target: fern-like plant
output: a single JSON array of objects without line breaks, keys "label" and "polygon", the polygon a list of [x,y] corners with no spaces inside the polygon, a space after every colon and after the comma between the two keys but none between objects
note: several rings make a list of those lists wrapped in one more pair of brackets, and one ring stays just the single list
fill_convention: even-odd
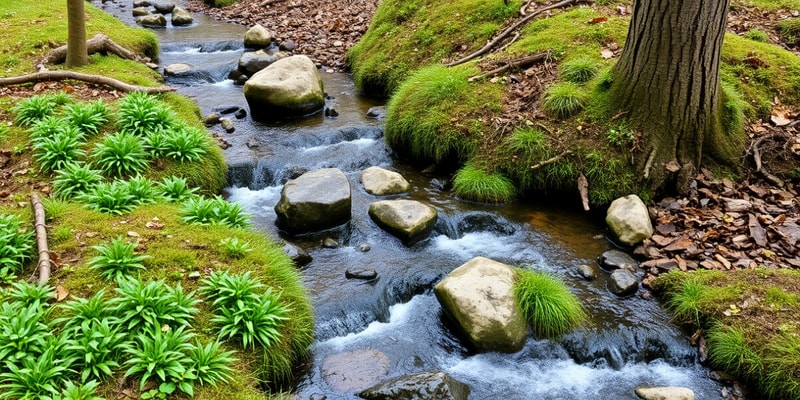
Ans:
[{"label": "fern-like plant", "polygon": [[252,251],[249,242],[241,241],[235,237],[226,237],[220,241],[220,245],[225,249],[225,253],[228,257],[235,258],[242,258],[248,253]]},{"label": "fern-like plant", "polygon": [[117,124],[121,132],[129,133],[138,136],[144,136],[149,132],[155,130],[163,130],[169,127],[175,123],[175,119],[168,107],[152,96],[141,92],[129,94],[119,102],[119,106],[117,114]]},{"label": "fern-like plant", "polygon": [[222,225],[236,228],[239,227],[245,227],[249,225],[249,216],[245,213],[243,208],[238,203],[230,203],[217,196],[210,199],[199,197],[191,198],[185,202],[182,211],[184,222],[192,224],[207,225]]},{"label": "fern-like plant", "polygon": [[185,178],[172,176],[170,177],[165,177],[162,181],[158,183],[158,189],[162,197],[166,198],[169,202],[182,202],[196,196],[197,188],[190,188]]},{"label": "fern-like plant", "polygon": [[150,257],[146,255],[135,254],[136,244],[125,241],[121,236],[109,242],[101,245],[91,247],[100,254],[89,261],[89,265],[91,269],[99,270],[101,276],[109,280],[117,280],[123,277],[130,276],[132,272],[145,269],[142,261]]},{"label": "fern-like plant", "polygon": [[64,117],[67,123],[75,127],[86,135],[93,135],[97,134],[100,128],[108,122],[110,114],[108,107],[100,98],[96,102],[90,103],[76,103],[65,106],[63,110]]},{"label": "fern-like plant", "polygon": [[280,303],[280,294],[273,294],[271,286],[264,293],[260,295],[257,301],[247,302],[242,301],[230,307],[218,307],[217,312],[211,321],[219,326],[219,334],[220,338],[238,339],[244,348],[258,344],[266,348],[278,341],[281,336],[280,329],[288,318],[289,309]]},{"label": "fern-like plant", "polygon": [[193,362],[193,368],[197,376],[197,380],[200,384],[216,386],[219,383],[227,383],[231,378],[232,371],[231,364],[237,360],[233,355],[234,351],[223,351],[219,341],[212,342],[204,346],[200,341],[195,340],[195,343],[189,354]]},{"label": "fern-like plant", "polygon": [[82,323],[78,329],[72,332],[65,347],[65,352],[76,360],[74,365],[81,375],[81,381],[85,382],[92,377],[101,381],[113,374],[113,370],[120,366],[117,359],[126,335],[118,330],[116,325],[111,319],[104,319],[95,323],[87,320]]},{"label": "fern-like plant", "polygon": [[46,322],[50,309],[44,309],[38,304],[31,304],[25,307],[19,303],[4,302],[0,306],[0,364],[6,367],[10,365],[21,366],[24,360],[34,360],[47,349],[48,337],[51,336],[50,328]]},{"label": "fern-like plant", "polygon": [[53,324],[58,325],[63,324],[62,331],[66,334],[70,334],[75,331],[82,329],[83,323],[98,324],[105,320],[115,324],[118,322],[111,304],[109,300],[105,298],[105,291],[101,289],[91,297],[87,298],[76,298],[60,305],[63,316],[53,321]]},{"label": "fern-like plant", "polygon": [[46,283],[32,283],[24,281],[17,281],[12,284],[6,296],[11,300],[19,302],[24,305],[37,305],[42,306],[55,297],[54,287],[51,286]]},{"label": "fern-like plant", "polygon": [[44,172],[57,171],[63,169],[68,165],[76,162],[80,160],[85,156],[85,152],[82,148],[83,144],[82,135],[77,132],[74,128],[64,128],[52,136],[42,138],[33,144],[34,153],[34,157],[40,165],[40,170]]},{"label": "fern-like plant", "polygon": [[53,193],[57,196],[63,199],[70,199],[85,192],[95,185],[99,184],[103,179],[102,175],[100,171],[91,169],[88,164],[78,163],[70,163],[63,168],[57,171],[57,175],[53,182]]},{"label": "fern-like plant", "polygon": [[[29,128],[29,134],[33,145],[46,138],[50,138],[56,135],[62,134],[69,125],[65,119],[54,115],[49,115],[37,121]],[[71,132],[78,133],[77,129],[72,129]]]},{"label": "fern-like plant", "polygon": [[0,265],[8,275],[21,270],[25,262],[31,259],[33,247],[33,232],[20,229],[21,222],[18,216],[14,215],[0,215]]},{"label": "fern-like plant", "polygon": [[126,181],[128,192],[135,198],[134,201],[138,204],[146,204],[155,203],[161,196],[155,182],[146,177],[139,175]]},{"label": "fern-like plant", "polygon": [[56,105],[52,98],[45,95],[36,95],[22,100],[10,110],[15,113],[15,123],[21,126],[30,126],[46,117],[54,114]]},{"label": "fern-like plant", "polygon": [[139,376],[139,390],[143,389],[151,379],[155,379],[157,383],[173,383],[184,393],[193,396],[193,388],[196,375],[192,367],[194,363],[189,354],[192,350],[192,344],[188,341],[195,335],[184,330],[185,326],[174,329],[170,329],[165,332],[160,328],[152,329],[137,336],[134,342],[130,342],[123,347],[129,358],[125,363],[128,368],[124,376]]},{"label": "fern-like plant", "polygon": [[64,382],[64,387],[60,395],[53,396],[52,400],[104,400],[104,399],[95,395],[96,388],[100,385],[97,381],[91,381],[84,383],[76,384],[71,381]]},{"label": "fern-like plant", "polygon": [[141,142],[141,139],[129,133],[119,132],[111,135],[106,136],[102,142],[96,144],[92,155],[95,162],[96,167],[109,176],[121,176],[134,175],[143,172],[146,168],[148,164],[148,157]]},{"label": "fern-like plant", "polygon": [[165,284],[163,280],[151,281],[145,284],[138,279],[130,277],[122,277],[117,280],[118,286],[116,290],[119,296],[111,300],[114,313],[120,320],[122,328],[134,334],[148,331],[152,329],[160,329],[164,326],[177,327],[189,325],[193,319],[193,315],[198,311],[196,306],[199,300],[195,299],[193,292],[185,294],[180,286],[173,288]]},{"label": "fern-like plant", "polygon": [[57,349],[53,347],[48,347],[40,354],[35,357],[29,357],[22,360],[21,365],[10,363],[6,364],[8,371],[0,374],[0,399],[47,399],[59,395],[59,390],[66,374],[69,370],[67,363],[57,357]]},{"label": "fern-like plant", "polygon": [[173,129],[170,133],[166,135],[163,145],[164,147],[164,155],[168,158],[181,162],[190,162],[199,161],[203,155],[207,153],[207,134],[203,131],[194,127],[183,126],[177,129]]},{"label": "fern-like plant", "polygon": [[129,193],[127,185],[120,181],[115,181],[109,184],[102,182],[93,186],[88,190],[77,197],[78,200],[84,203],[87,208],[97,211],[111,214],[120,215],[127,213],[133,210],[137,205],[135,197]]}]

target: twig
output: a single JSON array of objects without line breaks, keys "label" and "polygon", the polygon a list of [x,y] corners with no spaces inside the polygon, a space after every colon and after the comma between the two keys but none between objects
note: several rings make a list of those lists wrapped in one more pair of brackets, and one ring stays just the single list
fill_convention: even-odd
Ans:
[{"label": "twig", "polygon": [[653,148],[650,153],[644,167],[643,174],[644,179],[648,179],[652,165],[655,159],[656,153],[656,148]]},{"label": "twig", "polygon": [[540,162],[534,165],[529,167],[530,170],[535,170],[542,167],[556,162],[562,159],[566,156],[572,154],[572,150],[566,150],[560,154],[549,159]]},{"label": "twig", "polygon": [[496,36],[480,49],[458,60],[445,65],[450,67],[462,64],[486,53],[494,47],[511,33],[537,16],[547,11],[559,8],[563,8],[577,3],[582,0],[564,0],[560,2],[537,10],[521,19]]},{"label": "twig", "polygon": [[584,211],[590,211],[588,192],[588,181],[584,175],[581,172],[578,177],[577,183],[577,187],[581,198]]},{"label": "twig", "polygon": [[131,85],[115,79],[103,76],[85,74],[72,71],[45,71],[36,73],[12,77],[0,78],[0,86],[6,86],[32,82],[57,80],[56,81],[71,79],[91,83],[104,85],[125,92],[144,92],[149,94],[171,92],[176,89],[168,86],[150,87]]},{"label": "twig", "polygon": [[51,261],[47,238],[47,234],[45,222],[45,212],[44,207],[37,193],[33,192],[31,195],[31,202],[34,214],[34,221],[35,233],[39,258],[38,264],[39,270],[39,283],[45,283],[49,280],[51,272]]},{"label": "twig", "polygon": [[516,32],[513,38],[510,39],[510,40],[497,50],[498,53],[503,51],[516,41],[520,36],[520,32]]},{"label": "twig", "polygon": [[550,53],[545,52],[508,61],[505,65],[475,76],[468,78],[469,83],[478,80],[488,78],[495,76],[510,69],[517,68],[522,68],[546,60]]}]

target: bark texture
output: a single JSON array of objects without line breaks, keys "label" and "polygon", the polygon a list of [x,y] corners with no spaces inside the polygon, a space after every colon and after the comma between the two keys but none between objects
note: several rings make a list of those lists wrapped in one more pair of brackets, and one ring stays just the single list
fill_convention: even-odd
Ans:
[{"label": "bark texture", "polygon": [[82,66],[88,64],[88,58],[86,40],[85,17],[85,0],[67,0],[68,36],[66,62],[66,66],[70,68]]},{"label": "bark texture", "polygon": [[620,109],[628,112],[631,123],[644,133],[644,146],[637,162],[643,177],[653,189],[671,187],[682,192],[699,167],[704,149],[712,155],[723,152],[715,150],[718,139],[725,137],[721,121],[722,97],[719,76],[720,58],[730,0],[635,0],[630,29],[621,57],[613,72],[612,98]]}]

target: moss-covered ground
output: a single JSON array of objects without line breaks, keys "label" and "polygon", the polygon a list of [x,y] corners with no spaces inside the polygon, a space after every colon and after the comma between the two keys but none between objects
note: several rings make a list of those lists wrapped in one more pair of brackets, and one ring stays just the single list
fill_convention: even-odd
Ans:
[{"label": "moss-covered ground", "polygon": [[[654,195],[643,188],[631,164],[640,147],[641,134],[628,127],[625,118],[610,108],[607,90],[612,83],[609,72],[626,40],[631,1],[601,1],[553,11],[522,26],[512,44],[505,43],[483,58],[452,67],[443,66],[474,51],[519,18],[520,1],[486,2],[459,0],[444,3],[424,0],[382,1],[368,31],[347,57],[357,84],[364,92],[389,97],[386,131],[387,142],[401,153],[416,160],[433,161],[453,170],[465,165],[482,168],[484,173],[468,176],[495,180],[499,173],[512,180],[517,190],[494,195],[459,193],[462,198],[481,201],[509,200],[513,193],[530,194],[557,193],[576,196],[579,176],[587,178],[590,202],[599,207],[622,195],[637,193],[646,199]],[[769,23],[766,42],[753,35],[728,33],[723,48],[722,80],[724,87],[726,128],[744,143],[744,123],[767,119],[777,97],[784,106],[793,107],[800,103],[800,58],[769,38],[780,37],[779,28]],[[466,79],[513,59],[539,53],[549,54],[545,63],[470,82]],[[731,5],[740,13],[756,10],[775,12],[798,8],[798,1],[765,2],[740,0]],[[462,173],[462,187],[486,188],[480,181],[464,186]]]},{"label": "moss-covered ground", "polygon": [[[88,268],[89,260],[98,254],[93,247],[118,237],[137,243],[136,252],[147,255],[140,277],[143,281],[161,279],[173,286],[179,284],[189,291],[196,290],[209,272],[227,269],[234,273],[250,272],[254,277],[281,294],[281,302],[291,310],[290,317],[280,328],[280,339],[269,347],[243,348],[234,341],[225,342],[224,348],[235,351],[236,363],[231,381],[215,386],[204,385],[195,387],[195,399],[262,399],[270,395],[267,391],[291,383],[293,373],[304,357],[313,337],[313,310],[294,266],[278,244],[249,228],[233,228],[220,225],[191,225],[182,221],[182,205],[162,201],[140,206],[130,213],[115,215],[93,211],[73,199],[59,200],[45,198],[50,252],[55,262],[50,283],[68,296],[60,301],[90,296],[103,288],[110,297],[116,284],[101,277],[98,270]],[[14,123],[15,114],[11,109],[28,95],[66,92],[78,102],[101,98],[113,109],[124,94],[77,82],[61,82],[0,89],[0,147],[7,158],[0,181],[0,215],[19,215],[22,221],[31,221],[27,231],[33,230],[30,192],[50,193],[55,175],[41,171],[34,155],[29,130]],[[0,76],[12,76],[35,72],[38,60],[52,48],[66,42],[66,4],[56,0],[0,2]],[[182,162],[165,158],[150,163],[145,175],[154,180],[178,175],[205,195],[219,194],[225,183],[226,165],[221,151],[209,134],[207,138],[208,150],[200,161]],[[87,3],[87,37],[102,32],[121,45],[138,53],[156,58],[159,45],[152,32],[127,26]],[[90,57],[90,63],[78,71],[107,76],[141,86],[158,86],[162,84],[160,75],[143,64],[99,54]],[[177,119],[190,126],[203,128],[198,107],[188,99],[175,93],[156,96],[172,110]],[[203,342],[217,338],[217,327],[211,323],[211,304],[201,303],[191,328]],[[98,387],[97,394],[106,398],[120,398],[132,386],[130,379],[120,380],[125,371],[121,368]],[[228,237],[248,243],[251,250],[242,257],[233,257],[221,242]],[[36,276],[37,262],[32,258],[17,275],[22,279]],[[104,136],[114,132],[113,121],[87,144],[87,153]],[[64,68],[57,65],[49,69]]]}]

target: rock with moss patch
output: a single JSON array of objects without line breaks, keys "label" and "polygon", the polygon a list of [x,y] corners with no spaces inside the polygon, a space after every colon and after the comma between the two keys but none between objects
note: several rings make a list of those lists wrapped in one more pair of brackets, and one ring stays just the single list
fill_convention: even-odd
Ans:
[{"label": "rock with moss patch", "polygon": [[304,173],[295,179],[290,180],[284,185],[280,199],[275,208],[277,216],[277,225],[291,233],[306,233],[325,229],[337,226],[347,222],[351,216],[351,191],[349,181],[343,172],[336,168],[325,168]]},{"label": "rock with moss patch", "polygon": [[161,14],[150,14],[136,19],[137,22],[144,27],[165,27],[167,23],[166,18]]},{"label": "rock with moss patch", "polygon": [[695,400],[694,392],[690,389],[682,387],[649,387],[651,388],[640,387],[635,390],[636,394],[641,398],[645,400]]},{"label": "rock with moss patch", "polygon": [[180,7],[175,7],[172,12],[171,21],[174,26],[182,26],[191,25],[193,22],[193,18],[191,14],[186,10]]},{"label": "rock with moss patch", "polygon": [[625,269],[617,269],[609,276],[607,284],[609,290],[613,293],[619,296],[627,296],[637,292],[639,285],[639,281],[635,274],[629,270]]},{"label": "rock with moss patch", "polygon": [[514,290],[517,275],[513,267],[484,257],[476,257],[454,270],[434,287],[435,294],[446,313],[452,317],[477,349],[483,351],[516,352],[522,348],[527,336],[528,328],[525,320],[515,301]]},{"label": "rock with moss patch", "polygon": [[247,48],[264,48],[269,46],[272,42],[273,38],[271,33],[266,28],[259,24],[257,24],[246,31],[244,38],[244,46]]},{"label": "rock with moss patch", "polygon": [[427,237],[435,225],[437,220],[438,214],[435,208],[414,200],[383,200],[371,203],[368,212],[371,218],[383,229],[391,233],[401,239],[405,244],[410,245],[414,244]]},{"label": "rock with moss patch", "polygon": [[296,55],[279,60],[253,75],[244,85],[244,93],[254,119],[264,121],[307,115],[321,110],[324,105],[324,92],[321,77],[314,63],[308,57],[301,55]]},{"label": "rock with moss patch", "polygon": [[470,390],[468,386],[456,380],[442,371],[433,371],[406,375],[382,382],[377,385],[358,393],[358,397],[369,400],[394,400],[398,399],[409,400],[467,400]]},{"label": "rock with moss patch", "polygon": [[630,195],[614,200],[607,211],[606,222],[611,230],[621,243],[629,246],[633,246],[639,243],[643,240],[652,236],[654,231],[647,208],[642,200],[637,195]]},{"label": "rock with moss patch", "polygon": [[387,170],[376,166],[372,166],[364,170],[360,176],[360,181],[368,193],[375,195],[380,196],[404,193],[410,191],[410,184],[402,175],[396,172]]}]

